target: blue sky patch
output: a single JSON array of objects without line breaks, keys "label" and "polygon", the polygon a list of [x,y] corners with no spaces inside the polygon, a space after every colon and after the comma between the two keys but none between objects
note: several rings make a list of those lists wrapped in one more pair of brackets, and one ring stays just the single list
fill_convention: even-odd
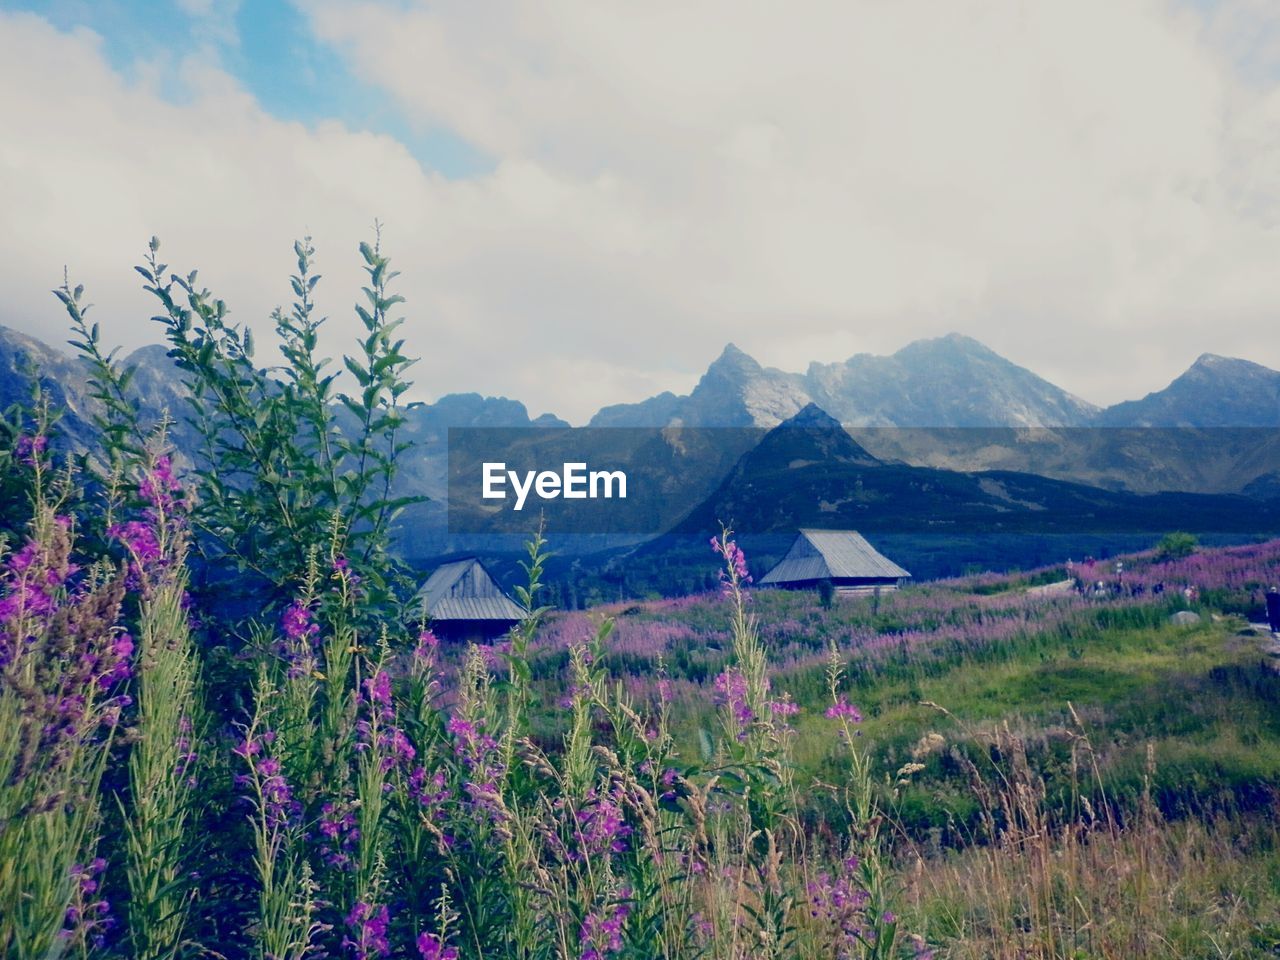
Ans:
[{"label": "blue sky patch", "polygon": [[[233,9],[216,2],[209,14],[191,14],[170,0],[52,0],[0,0],[0,10],[21,10],[39,14],[63,31],[85,26],[102,37],[104,54],[113,67],[128,78],[135,75],[140,64],[205,54],[248,89],[265,111],[279,119],[311,125],[333,119],[352,129],[388,135],[403,143],[423,166],[453,180],[482,174],[492,169],[492,160],[447,129],[426,127],[409,119],[386,92],[353,76],[339,51],[317,38],[304,14],[286,0],[250,0]],[[186,92],[176,83],[161,93],[179,103]]]}]

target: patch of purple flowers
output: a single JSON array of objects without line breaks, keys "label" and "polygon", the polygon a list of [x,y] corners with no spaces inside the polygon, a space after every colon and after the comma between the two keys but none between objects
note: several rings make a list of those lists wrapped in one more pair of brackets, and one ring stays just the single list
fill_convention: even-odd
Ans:
[{"label": "patch of purple flowers", "polygon": [[752,580],[744,553],[734,540],[730,540],[727,530],[722,536],[710,538],[711,547],[725,562],[725,566],[719,573],[723,588],[726,593],[732,592],[735,588],[749,584]]},{"label": "patch of purple flowers", "polygon": [[329,801],[323,804],[317,827],[320,840],[319,849],[324,861],[330,866],[343,871],[353,869],[355,863],[353,854],[360,840],[360,832],[355,811],[350,803]]},{"label": "patch of purple flowers", "polygon": [[455,713],[448,721],[447,730],[455,738],[454,751],[468,772],[470,779],[462,786],[475,807],[486,814],[494,824],[500,823],[507,817],[500,805],[496,782],[502,777],[504,770],[497,753],[497,741],[483,730],[483,720],[471,721]]},{"label": "patch of purple flowers", "polygon": [[[590,913],[584,919],[580,927],[579,938],[582,947],[581,960],[603,960],[622,951],[624,944],[622,933],[624,924],[629,913],[629,905],[623,901]],[[630,894],[625,890],[621,892],[624,897]]]},{"label": "patch of purple flowers", "polygon": [[861,723],[863,719],[861,712],[856,706],[848,703],[847,698],[842,695],[837,701],[826,710],[825,716],[829,719],[838,719],[847,720],[852,723]]},{"label": "patch of purple flowers", "polygon": [[109,902],[98,895],[100,887],[99,876],[105,872],[108,862],[99,856],[86,865],[75,864],[71,869],[71,877],[76,886],[73,901],[66,912],[64,929],[61,934],[62,939],[91,944],[96,949],[102,949],[105,944],[107,934],[115,925],[115,920],[111,915]]},{"label": "patch of purple flowers", "polygon": [[22,464],[30,467],[34,467],[43,454],[47,447],[47,437],[40,435],[35,436],[24,434],[18,437],[14,449],[14,456]]},{"label": "patch of purple flowers", "polygon": [[849,949],[867,932],[866,908],[869,900],[869,894],[854,882],[859,864],[858,857],[850,856],[842,862],[843,870],[836,876],[823,872],[807,886],[811,916],[817,920],[830,924],[834,932]]},{"label": "patch of purple flowers", "polygon": [[422,960],[458,960],[459,954],[455,947],[447,946],[442,938],[429,932],[425,932],[418,935],[415,942],[418,951]]},{"label": "patch of purple flowers", "polygon": [[745,740],[748,730],[755,718],[754,713],[747,701],[748,695],[748,683],[743,673],[738,668],[728,668],[714,679],[715,699],[718,705],[726,707],[738,729],[737,739]]},{"label": "patch of purple flowers", "polygon": [[600,794],[592,787],[587,796],[587,801],[577,815],[577,826],[574,834],[580,858],[587,859],[624,852],[626,848],[626,838],[632,833],[632,829],[626,822],[621,802],[621,791],[618,787],[611,793]]},{"label": "patch of purple flowers", "polygon": [[386,905],[374,905],[361,901],[357,901],[345,919],[350,934],[343,940],[343,946],[348,947],[359,960],[368,960],[368,958],[389,956],[390,946],[387,936],[389,921],[389,912]]},{"label": "patch of purple flowers", "polygon": [[243,759],[249,767],[250,773],[236,777],[237,785],[243,788],[255,785],[259,794],[263,814],[269,827],[274,830],[283,828],[295,822],[302,812],[301,804],[294,798],[292,790],[283,772],[279,759],[268,752],[268,748],[274,743],[276,738],[273,731],[267,731],[257,737],[247,738],[231,751]]}]

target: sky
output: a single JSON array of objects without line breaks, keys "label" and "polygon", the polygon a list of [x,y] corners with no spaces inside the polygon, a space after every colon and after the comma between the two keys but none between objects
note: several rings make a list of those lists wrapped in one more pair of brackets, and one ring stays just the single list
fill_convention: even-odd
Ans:
[{"label": "sky", "polygon": [[266,344],[272,307],[288,303],[292,240],[309,234],[317,245],[327,350],[349,350],[358,329],[359,244],[379,223],[398,278],[419,400],[465,390],[510,397],[581,423],[600,405],[689,390],[729,340],[766,364],[791,370],[959,331],[1092,402],[1106,404],[1161,388],[1205,351],[1280,365],[1280,3],[1264,0],[804,0],[789,4],[735,0],[438,0],[0,0],[0,323],[58,343],[66,323],[49,291],[68,274],[86,287],[106,340],[132,348],[160,338],[134,271],[153,233],[173,269],[193,269]]}]

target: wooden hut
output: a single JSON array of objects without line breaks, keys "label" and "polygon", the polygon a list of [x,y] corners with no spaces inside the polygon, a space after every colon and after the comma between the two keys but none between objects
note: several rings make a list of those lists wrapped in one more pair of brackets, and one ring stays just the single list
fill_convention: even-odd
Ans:
[{"label": "wooden hut", "polygon": [[896,590],[911,574],[875,550],[867,540],[855,531],[802,529],[785,557],[760,580],[760,586],[788,589],[816,589],[824,582],[830,582],[837,593],[843,595]]},{"label": "wooden hut", "polygon": [[417,594],[434,633],[443,640],[470,641],[490,641],[501,637],[524,618],[525,611],[506,595],[479,558],[469,557],[440,566],[434,571]]}]

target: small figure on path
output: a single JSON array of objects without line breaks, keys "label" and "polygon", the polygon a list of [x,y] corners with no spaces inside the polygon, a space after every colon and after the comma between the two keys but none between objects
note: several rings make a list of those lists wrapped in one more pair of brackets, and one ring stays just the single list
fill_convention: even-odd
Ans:
[{"label": "small figure on path", "polygon": [[1268,622],[1271,632],[1275,635],[1280,634],[1280,588],[1273,587],[1266,592],[1266,605]]}]

